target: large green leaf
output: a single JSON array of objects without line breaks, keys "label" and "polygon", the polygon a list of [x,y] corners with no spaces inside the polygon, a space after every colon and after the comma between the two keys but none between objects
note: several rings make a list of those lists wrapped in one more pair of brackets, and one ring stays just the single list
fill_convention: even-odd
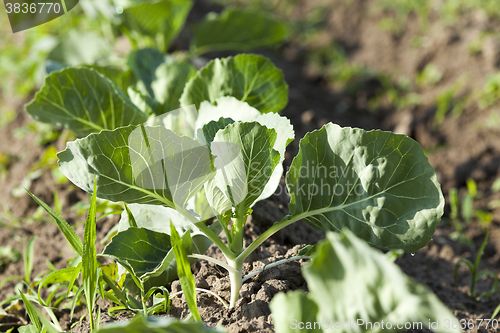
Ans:
[{"label": "large green leaf", "polygon": [[192,2],[188,0],[160,0],[160,1],[136,3],[132,2],[130,6],[126,6],[123,12],[120,16],[122,19],[122,23],[126,28],[143,35],[154,37],[160,35],[163,39],[163,43],[166,50],[172,41],[176,38],[184,24],[188,14],[192,6]]},{"label": "large green leaf", "polygon": [[134,319],[107,324],[98,329],[96,333],[176,333],[223,333],[223,330],[210,328],[198,323],[192,322],[181,321],[177,319],[166,317],[152,317],[136,316]]},{"label": "large green leaf", "polygon": [[[316,320],[321,323],[323,331],[354,332],[365,332],[400,331],[405,329],[404,325],[398,329],[398,325],[409,323],[413,325],[421,324],[420,329],[429,327],[429,323],[439,323],[434,332],[461,332],[460,327],[452,328],[451,324],[455,317],[427,287],[416,282],[404,274],[398,266],[393,263],[383,254],[373,249],[365,242],[356,237],[352,232],[346,230],[341,234],[329,232],[325,241],[318,245],[318,249],[311,262],[303,268],[303,274],[308,284],[309,292],[307,299],[311,299],[317,304],[318,312],[316,319],[309,323],[313,325]],[[281,324],[288,320],[289,327],[277,326],[277,333],[290,332],[289,328],[297,328],[299,318],[292,317],[294,312],[284,312],[288,308],[293,308],[294,304],[283,304],[284,297],[272,301],[271,307],[277,314]],[[304,299],[294,299],[297,307],[304,306]]]},{"label": "large green leaf", "polygon": [[185,106],[195,104],[198,109],[202,101],[214,102],[217,98],[224,96],[233,96],[264,113],[281,111],[286,105],[288,101],[288,87],[284,79],[282,71],[276,68],[269,59],[258,55],[248,54],[242,54],[232,57],[212,60],[193,77],[186,85],[180,100],[181,106]]},{"label": "large green leaf", "polygon": [[291,197],[289,208],[291,215],[300,217],[310,224],[324,230],[340,231],[345,226],[371,244],[380,248],[393,249],[401,248],[411,253],[428,244],[443,213],[444,199],[435,172],[419,144],[407,136],[376,130],[368,132],[360,129],[345,128],[329,123],[320,130],[309,133],[301,140],[299,153],[295,158],[287,175],[287,184]]},{"label": "large green leaf", "polygon": [[174,254],[171,250],[170,236],[164,233],[157,232],[143,228],[130,227],[124,231],[120,232],[112,238],[111,242],[104,248],[103,255],[109,256],[117,261],[124,266],[132,269],[136,277],[144,281],[153,276],[159,275],[166,269],[167,269],[174,258]]},{"label": "large green leaf", "polygon": [[155,99],[162,104],[164,113],[180,108],[179,100],[182,94],[185,84],[195,75],[196,71],[195,67],[186,61],[182,61],[172,58],[167,58],[167,60],[157,68],[155,73],[156,79],[151,83],[151,87],[154,94]]},{"label": "large green leaf", "polygon": [[223,118],[221,117],[218,121],[213,120],[203,126],[201,130],[202,136],[203,137],[198,140],[205,143],[206,143],[210,150],[210,145],[219,130],[222,130],[229,125],[234,123],[234,120],[230,118]]},{"label": "large green leaf", "polygon": [[113,82],[95,70],[88,68],[67,68],[58,72],[54,72],[49,75],[40,91],[35,94],[35,98],[26,107],[27,112],[36,120],[64,127],[74,132],[79,136],[83,136],[106,129],[113,129],[126,125],[142,123],[147,120],[146,115],[137,108],[131,102]]},{"label": "large green leaf", "polygon": [[[204,186],[206,196],[201,198],[197,200],[201,203],[206,201],[211,210],[209,214],[217,216],[218,220],[222,223],[229,219],[232,215],[232,206],[230,201],[222,190],[218,187],[215,179],[210,179]],[[222,217],[226,212],[226,218]]]},{"label": "large green leaf", "polygon": [[[318,305],[302,291],[292,291],[285,293],[279,293],[275,295],[270,304],[275,331],[278,333],[294,333],[298,331],[298,323],[313,323],[316,321],[318,310]],[[314,327],[311,329],[307,329],[299,330],[299,332],[306,332],[311,333],[322,332],[322,330]],[[297,323],[297,327],[293,327],[294,323]]]},{"label": "large green leaf", "polygon": [[128,56],[128,64],[134,74],[140,81],[138,88],[140,92],[154,98],[154,93],[151,87],[152,82],[156,79],[156,70],[166,60],[166,55],[162,53],[156,48],[146,48],[132,51]]},{"label": "large green leaf", "polygon": [[137,86],[139,92],[152,98],[161,105],[154,110],[156,115],[160,115],[167,112],[180,108],[179,100],[185,85],[191,77],[195,76],[196,70],[189,62],[182,60],[163,54],[155,48],[146,48],[131,52],[129,56],[128,62],[134,73],[140,80]]},{"label": "large green leaf", "polygon": [[60,169],[72,182],[86,191],[90,193],[95,176],[97,180],[97,197],[113,201],[123,201],[127,203],[137,203],[161,205],[173,208],[184,209],[188,200],[198,192],[206,181],[214,176],[212,161],[207,147],[201,145],[196,141],[187,137],[180,137],[171,131],[163,127],[140,126],[123,127],[112,131],[103,131],[69,143],[64,151],[58,154]]},{"label": "large green leaf", "polygon": [[213,121],[218,121],[222,118],[231,119],[234,121],[240,121],[247,122],[254,121],[257,117],[261,115],[261,112],[246,103],[239,100],[232,96],[225,96],[217,98],[213,103],[206,101],[202,102],[198,110],[198,116],[195,122],[196,136],[200,142],[208,142],[202,139],[205,135],[201,133],[204,132],[203,127]]},{"label": "large green leaf", "polygon": [[[119,233],[113,238],[112,243],[115,242],[112,249],[107,250],[108,254],[112,254],[115,258],[125,266],[129,266],[138,276],[144,283],[146,290],[153,286],[163,286],[171,282],[177,278],[177,271],[175,266],[172,261],[174,255],[171,250],[170,239],[170,221],[174,224],[179,233],[184,234],[189,230],[192,241],[192,252],[198,254],[204,254],[208,249],[212,243],[194,224],[181,214],[173,209],[161,206],[137,204],[130,204],[128,207],[137,225],[142,230],[149,230],[144,232],[139,232],[135,229],[132,231],[127,231],[130,226],[128,213],[123,212],[119,224]],[[131,255],[126,251],[120,251],[120,242],[126,242],[127,244],[138,243],[142,243],[141,252],[144,257],[148,258],[147,268],[136,266],[133,261],[127,261]],[[155,246],[147,244],[148,240],[144,237],[152,233],[155,238],[162,239],[163,254],[158,254],[158,250]],[[214,222],[209,228],[217,235],[221,232],[222,227],[218,222]],[[147,274],[147,269],[151,269]]]},{"label": "large green leaf", "polygon": [[219,15],[215,13],[209,13],[202,22],[197,25],[195,35],[192,41],[192,47],[197,54],[205,53],[210,51],[227,50],[231,50],[246,51],[255,48],[276,45],[287,38],[287,29],[286,25],[276,20],[270,15],[258,12],[235,8],[227,9]]},{"label": "large green leaf", "polygon": [[[172,222],[180,234],[183,234],[189,230],[193,241],[193,253],[204,254],[212,243],[194,224],[181,214],[174,209],[161,206],[138,204],[130,204],[128,207],[136,222],[137,227],[144,228],[157,232],[170,235],[170,220]],[[129,218],[127,212],[123,211],[121,217],[119,224],[119,232],[123,231],[129,228]],[[209,227],[215,234],[219,234],[222,230],[221,226],[216,222]]]},{"label": "large green leaf", "polygon": [[225,129],[218,131],[211,145],[211,151],[215,158],[214,163],[217,168],[214,184],[222,191],[236,209],[237,218],[243,218],[251,206],[262,193],[265,186],[268,182],[280,158],[279,154],[273,149],[277,135],[275,129],[269,129],[256,122],[246,123],[239,122],[228,125]]},{"label": "large green leaf", "polygon": [[117,67],[111,66],[90,66],[89,67],[96,70],[109,79],[114,82],[123,93],[127,94],[128,87],[135,85],[137,81],[137,79],[131,69],[123,70]]},{"label": "large green leaf", "polygon": [[67,35],[61,35],[58,39],[58,43],[52,50],[47,57],[47,59],[60,64],[72,66],[85,65],[91,65],[96,63],[101,60],[108,58],[112,53],[112,49],[109,43],[99,36],[91,32],[79,32],[75,30],[71,30]]},{"label": "large green leaf", "polygon": [[[234,120],[255,121],[262,125],[275,130],[277,137],[272,148],[280,154],[280,160],[274,170],[266,169],[265,172],[270,174],[270,178],[260,196],[255,202],[267,198],[273,194],[279,185],[283,172],[283,163],[285,155],[285,150],[288,145],[294,138],[295,134],[292,126],[287,118],[274,113],[261,114],[255,109],[251,107],[246,103],[237,100],[232,97],[223,97],[216,100],[220,103],[216,106],[203,102],[200,110],[200,114],[196,124],[197,127],[206,122],[214,116],[223,115],[229,117],[216,120],[218,121],[213,120],[205,124],[198,132],[198,142],[210,144],[213,140],[217,131],[223,129]],[[234,112],[235,109],[242,112]],[[232,112],[234,118],[230,118]],[[206,113],[210,110],[210,115]]]},{"label": "large green leaf", "polygon": [[[143,93],[133,86],[129,86],[127,90],[127,94],[130,98],[132,102],[139,109],[152,119],[150,116],[160,114],[163,112],[163,108],[161,104],[153,98],[148,95],[147,93]],[[139,81],[136,86],[143,85]]]},{"label": "large green leaf", "polygon": [[[279,153],[280,157],[278,164],[271,173],[270,178],[264,189],[259,197],[256,201],[259,201],[267,198],[274,194],[280,183],[281,178],[283,174],[283,163],[285,156],[285,150],[288,145],[295,137],[295,133],[289,119],[274,113],[270,113],[261,115],[255,119],[256,122],[270,129],[274,129],[277,134],[276,140],[272,148]],[[268,168],[265,172],[271,172]]]},{"label": "large green leaf", "polygon": [[[193,105],[185,107],[182,107],[172,111],[170,111],[157,117],[151,118],[148,120],[147,124],[151,126],[160,125],[174,132],[179,136],[186,136],[190,138],[195,138],[195,123],[198,116],[196,108]],[[161,106],[161,112],[163,112],[163,106]]]}]

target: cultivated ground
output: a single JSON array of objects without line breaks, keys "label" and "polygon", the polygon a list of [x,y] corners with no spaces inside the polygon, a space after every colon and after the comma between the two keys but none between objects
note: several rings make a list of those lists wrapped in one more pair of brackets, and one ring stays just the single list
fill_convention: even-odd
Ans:
[{"label": "cultivated ground", "polygon": [[[500,193],[494,183],[500,175],[500,114],[498,99],[500,95],[500,77],[492,77],[500,71],[500,21],[489,2],[469,2],[461,7],[445,7],[453,1],[423,1],[408,10],[402,1],[365,0],[233,1],[227,0],[223,4],[249,4],[274,12],[293,26],[291,41],[277,50],[259,52],[271,58],[277,67],[282,69],[290,87],[289,104],[282,114],[290,118],[298,138],[328,122],[366,129],[381,129],[407,134],[422,145],[438,175],[447,203],[445,215],[430,243],[414,254],[406,254],[396,262],[408,275],[431,288],[459,319],[489,319],[500,302],[500,292],[481,300],[469,296],[470,273],[464,266],[459,270],[457,284],[454,284],[454,265],[461,258],[474,259],[487,231],[490,238],[479,267],[490,270],[497,275],[500,271]],[[83,200],[88,203],[88,196],[68,182],[57,183],[53,157],[45,152],[53,146],[58,152],[64,148],[67,133],[42,144],[36,143],[41,130],[30,130],[33,122],[23,109],[23,104],[31,99],[33,91],[18,95],[4,89],[0,93],[0,204],[0,246],[22,251],[29,237],[36,236],[33,277],[46,270],[48,261],[58,268],[63,267],[72,254],[57,226],[37,216],[37,204],[22,192],[25,187],[53,206],[55,191],[64,216],[82,236],[85,217],[71,207]],[[268,304],[276,292],[308,288],[300,273],[301,262],[266,271],[244,285],[236,310],[226,310],[211,296],[199,296],[200,312],[208,325],[224,324],[229,332],[273,332]],[[292,256],[302,245],[315,242],[323,237],[323,233],[299,222],[274,236],[249,258],[245,268],[249,271],[269,263],[264,258],[279,255],[273,259]],[[249,241],[287,214],[287,195],[280,193],[258,204],[247,226]],[[208,288],[227,299],[229,295],[229,281],[224,272],[203,261],[192,266],[199,287]],[[23,262],[0,253],[0,281],[12,275],[24,275]],[[193,22],[210,10],[221,11],[219,4],[197,1],[189,19]],[[118,220],[117,215],[98,220],[98,240],[102,238]],[[173,301],[171,315],[184,318],[189,312],[182,298]],[[458,189],[460,206],[454,223],[449,193],[454,188]],[[490,290],[494,279],[484,276],[476,286],[479,294]],[[8,282],[0,291],[0,301],[14,292],[16,282]],[[289,165],[298,148],[298,140],[289,146],[285,164]],[[472,194],[473,209],[462,213],[462,198]],[[64,310],[60,313],[62,329],[70,330],[69,311]],[[178,49],[185,47],[189,30],[185,30],[175,45]],[[74,327],[73,332],[89,332],[86,320]],[[14,319],[0,316],[0,325]],[[212,247],[208,255],[221,256]],[[102,321],[117,320],[103,314]],[[173,283],[172,290],[180,290],[179,284]],[[208,57],[225,56],[219,52]],[[38,163],[46,156],[49,162]],[[100,303],[106,309],[110,304]]]}]

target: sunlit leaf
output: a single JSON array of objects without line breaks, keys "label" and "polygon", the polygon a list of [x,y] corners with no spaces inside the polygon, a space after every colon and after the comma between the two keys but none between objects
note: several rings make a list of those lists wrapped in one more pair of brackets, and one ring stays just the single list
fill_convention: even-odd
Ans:
[{"label": "sunlit leaf", "polygon": [[287,184],[291,198],[289,208],[291,216],[301,216],[304,221],[320,229],[338,231],[346,227],[371,244],[380,248],[393,249],[401,248],[408,252],[415,251],[428,244],[443,213],[444,199],[434,170],[428,161],[420,145],[409,137],[378,130],[368,132],[360,129],[345,128],[329,123],[320,130],[309,133],[300,141],[300,149],[287,174]]},{"label": "sunlit leaf", "polygon": [[212,60],[203,68],[188,82],[180,99],[181,107],[193,104],[198,108],[203,101],[213,102],[218,98],[224,96],[233,96],[239,100],[247,102],[251,106],[264,113],[281,111],[288,103],[288,86],[285,81],[282,71],[276,68],[270,60],[259,55],[247,54],[242,54],[232,57]]},{"label": "sunlit leaf", "polygon": [[95,70],[85,67],[80,68],[69,68],[50,74],[46,79],[40,91],[35,94],[35,98],[26,107],[27,112],[36,120],[64,127],[82,136],[105,129],[113,129],[126,125],[143,123],[147,119],[146,115],[137,108],[132,103],[112,81]]}]

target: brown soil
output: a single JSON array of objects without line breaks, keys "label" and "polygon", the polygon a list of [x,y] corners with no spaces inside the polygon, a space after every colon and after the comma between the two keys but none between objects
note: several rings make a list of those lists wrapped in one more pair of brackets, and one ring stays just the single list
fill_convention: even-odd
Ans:
[{"label": "brown soil", "polygon": [[[481,54],[472,55],[467,48],[484,30],[500,32],[500,22],[488,19],[479,12],[467,13],[450,27],[431,17],[428,30],[422,33],[417,16],[410,15],[401,33],[395,35],[379,28],[380,19],[393,14],[374,10],[375,0],[353,0],[349,2],[338,0],[302,0],[290,17],[298,18],[306,14],[321,3],[335,9],[328,13],[326,26],[316,38],[306,44],[292,41],[276,52],[265,52],[284,73],[290,88],[290,102],[282,114],[290,118],[298,138],[328,122],[367,129],[396,130],[410,135],[427,150],[430,163],[434,166],[448,203],[448,191],[456,186],[463,194],[468,177],[476,180],[481,195],[475,203],[476,207],[493,212],[493,222],[488,227],[491,236],[479,268],[500,272],[500,208],[488,209],[488,203],[500,197],[500,193],[491,192],[491,185],[499,175],[500,157],[500,133],[490,117],[498,113],[494,106],[483,110],[476,103],[477,91],[484,85],[487,75],[498,72],[500,52],[499,41],[493,37],[486,37]],[[498,292],[482,302],[468,296],[470,275],[464,267],[459,270],[457,286],[453,282],[454,265],[461,258],[475,259],[476,251],[449,239],[453,229],[447,220],[450,211],[447,205],[447,211],[431,242],[413,256],[408,253],[396,262],[410,276],[431,288],[459,319],[490,318],[500,299]],[[422,104],[398,109],[389,103],[383,104],[374,112],[368,109],[367,100],[381,84],[374,78],[361,82],[354,93],[342,85],[332,83],[326,74],[306,61],[308,54],[333,43],[343,46],[351,64],[362,65],[389,75],[394,79],[404,76],[412,82],[426,65],[432,63],[444,74],[440,82],[432,86],[413,87],[422,97]],[[300,273],[301,261],[265,271],[245,284],[235,310],[227,310],[212,296],[200,294],[198,299],[201,313],[206,324],[214,326],[222,323],[229,332],[274,332],[268,303],[277,292],[308,288]],[[9,101],[18,111],[17,120],[0,130],[0,153],[7,153],[15,157],[8,173],[0,182],[0,203],[10,208],[15,219],[31,217],[38,205],[26,195],[14,199],[10,193],[19,185],[46,148],[34,144],[34,133],[18,139],[13,130],[25,126],[31,121],[22,108],[23,101]],[[21,251],[29,236],[37,235],[33,277],[47,269],[47,259],[58,268],[63,268],[73,253],[55,224],[49,222],[29,221],[13,222],[0,217],[0,222],[7,225],[0,228],[0,246],[10,246]],[[249,272],[275,260],[294,255],[301,246],[317,242],[324,234],[299,222],[275,235],[249,258],[244,269]],[[84,217],[69,208],[80,200],[87,200],[87,195],[68,183],[56,185],[48,171],[30,185],[30,190],[47,203],[52,204],[55,189],[63,205],[62,215],[76,227],[77,233],[82,236]],[[287,196],[283,193],[257,204],[247,227],[247,242],[253,240],[273,223],[287,214]],[[447,116],[439,127],[434,127],[435,97],[454,85],[461,76],[466,79],[461,91],[472,96],[460,116]],[[229,295],[229,280],[225,273],[206,261],[200,261],[192,266],[198,287],[210,289],[228,301]],[[465,234],[479,247],[485,234],[476,222],[466,228]],[[189,313],[183,297],[175,297],[170,315],[183,318]],[[194,21],[209,10],[220,10],[220,7],[197,1],[189,20]],[[12,275],[23,275],[23,262],[9,264],[0,275],[0,281]],[[117,217],[101,219],[98,223],[98,240],[102,238],[117,221]],[[9,282],[0,291],[0,300],[13,293],[16,282]],[[289,165],[298,148],[298,139],[289,146],[285,165]],[[492,279],[484,277],[476,286],[481,293],[490,289]],[[68,310],[59,312],[63,329],[70,329]],[[111,318],[104,313],[111,305],[101,302],[103,323],[127,317]],[[84,319],[72,332],[88,332],[88,322]],[[189,33],[186,29],[177,43],[182,48]],[[208,254],[220,259],[221,254],[212,246]],[[415,35],[426,41],[418,46],[414,46]],[[64,146],[64,141],[53,143],[60,151]],[[172,292],[179,291],[180,285],[174,282]],[[74,318],[85,314],[80,307]],[[9,319],[2,318],[0,324]]]}]

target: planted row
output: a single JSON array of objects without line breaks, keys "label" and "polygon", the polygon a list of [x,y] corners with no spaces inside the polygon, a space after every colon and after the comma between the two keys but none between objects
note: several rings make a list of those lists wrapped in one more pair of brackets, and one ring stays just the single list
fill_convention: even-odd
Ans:
[{"label": "planted row", "polygon": [[[245,248],[243,240],[246,221],[256,203],[271,196],[280,184],[286,147],[296,138],[290,120],[277,114],[287,105],[288,88],[281,71],[264,57],[248,54],[213,60],[197,71],[190,62],[148,48],[131,53],[126,71],[101,66],[66,68],[52,72],[26,110],[36,119],[64,127],[76,133],[80,138],[67,144],[67,148],[58,154],[60,170],[69,180],[95,197],[125,204],[125,211],[112,239],[101,254],[121,264],[119,274],[106,274],[90,252],[86,262],[94,267],[82,275],[87,282],[84,288],[91,318],[96,292],[119,305],[115,310],[127,310],[147,315],[169,309],[168,283],[178,277],[194,318],[201,321],[196,305],[196,291],[189,264],[201,258],[214,262],[227,270],[231,281],[231,296],[228,307],[234,307],[242,284],[248,277],[242,275],[242,264],[254,250],[275,233],[293,223],[301,221],[329,232],[343,232],[342,236],[328,233],[327,241],[296,258],[313,257],[303,274],[309,283],[310,294],[297,293],[278,297],[272,305],[278,332],[285,332],[288,315],[299,312],[312,322],[324,317],[340,320],[357,319],[374,320],[385,319],[416,320],[453,317],[436,298],[424,288],[407,278],[381,254],[369,246],[413,252],[428,244],[443,213],[444,201],[435,173],[419,144],[406,136],[380,131],[367,131],[330,124],[305,135],[300,141],[298,153],[286,174],[286,185],[290,196],[289,213]],[[172,322],[135,320],[129,323],[112,326],[108,330],[157,325],[177,325]],[[55,217],[71,244],[79,247],[71,228],[45,205],[45,209]],[[213,242],[226,257],[226,263],[203,255]],[[349,304],[351,285],[360,276],[371,277],[358,281],[356,299],[370,300]],[[87,246],[93,241],[89,225],[85,238]],[[147,302],[152,296],[154,306],[148,307]],[[213,21],[229,19],[224,14]],[[222,231],[227,242],[219,237]]]}]

